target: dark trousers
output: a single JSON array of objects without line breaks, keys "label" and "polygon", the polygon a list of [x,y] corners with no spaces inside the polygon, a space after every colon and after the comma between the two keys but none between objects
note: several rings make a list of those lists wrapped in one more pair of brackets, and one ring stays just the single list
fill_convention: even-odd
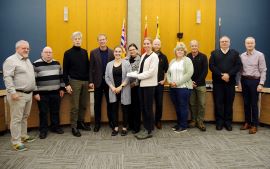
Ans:
[{"label": "dark trousers", "polygon": [[59,93],[56,93],[52,94],[40,94],[40,101],[38,101],[39,113],[40,122],[40,126],[39,128],[40,132],[47,132],[48,130],[48,113],[50,113],[50,117],[51,129],[53,130],[59,128],[60,121],[59,119],[60,101],[61,101]]},{"label": "dark trousers", "polygon": [[155,96],[154,94],[155,102],[155,122],[160,122],[162,118],[163,106],[163,93],[164,85],[157,84],[159,85],[155,87]]},{"label": "dark trousers", "polygon": [[188,107],[190,95],[190,90],[187,88],[172,88],[171,87],[170,92],[171,99],[175,107],[177,118],[177,122],[178,126],[184,129],[188,128],[187,127],[188,117]]},{"label": "dark trousers", "polygon": [[141,120],[141,111],[140,107],[139,90],[139,86],[133,86],[135,87],[131,88],[131,105],[129,106],[129,110],[128,119],[129,127],[131,130],[138,131],[140,130]]},{"label": "dark trousers", "polygon": [[143,123],[144,127],[148,132],[149,133],[151,133],[152,130],[154,130],[154,120],[153,107],[154,93],[155,87],[141,87],[139,88],[140,98],[140,102],[142,114],[143,119]]},{"label": "dark trousers", "polygon": [[213,83],[213,92],[215,108],[215,113],[216,125],[219,126],[224,126],[222,125],[230,126],[232,122],[233,112],[233,105],[235,94],[235,84],[225,83]]},{"label": "dark trousers", "polygon": [[112,122],[112,111],[111,104],[109,102],[109,88],[107,84],[106,84],[104,80],[103,81],[100,87],[95,88],[94,93],[94,107],[95,123],[96,125],[100,125],[101,119],[101,110],[102,102],[103,92],[104,94],[106,99],[107,107],[107,115],[110,125]]},{"label": "dark trousers", "polygon": [[[117,97],[117,101],[113,103],[111,103],[112,107],[112,116],[113,128],[118,127],[119,125],[119,105],[121,102],[121,93],[120,93],[116,95]],[[123,127],[126,128],[127,128],[128,120],[128,105],[125,105],[121,104],[122,111],[123,117]]]},{"label": "dark trousers", "polygon": [[254,79],[249,79],[241,78],[242,89],[242,93],[244,102],[245,122],[249,124],[250,125],[257,127],[258,125],[258,98],[259,94],[257,91],[257,87],[259,84],[260,80]]}]

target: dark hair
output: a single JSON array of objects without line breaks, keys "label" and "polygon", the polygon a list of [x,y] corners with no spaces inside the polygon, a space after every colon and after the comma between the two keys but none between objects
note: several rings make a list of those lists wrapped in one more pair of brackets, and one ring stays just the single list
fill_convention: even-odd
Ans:
[{"label": "dark hair", "polygon": [[138,50],[138,46],[137,48],[136,44],[133,43],[129,45],[128,48],[129,49],[131,47],[135,47],[136,49],[137,50]]}]

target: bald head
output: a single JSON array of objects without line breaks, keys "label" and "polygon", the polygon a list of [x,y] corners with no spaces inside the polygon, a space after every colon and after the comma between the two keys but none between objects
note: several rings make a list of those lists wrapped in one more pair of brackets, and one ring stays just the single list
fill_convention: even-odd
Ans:
[{"label": "bald head", "polygon": [[45,47],[44,47],[41,54],[42,58],[45,62],[49,62],[48,63],[52,61],[53,57],[52,51],[53,52],[51,47],[47,46]]},{"label": "bald head", "polygon": [[158,39],[154,39],[153,44],[153,49],[155,52],[160,50],[161,46],[161,41]]},{"label": "bald head", "polygon": [[247,37],[245,40],[245,46],[248,52],[252,52],[255,48],[256,43],[255,42],[255,38],[251,37]]},{"label": "bald head", "polygon": [[192,40],[190,43],[191,52],[193,55],[197,55],[199,51],[199,44],[197,40]]}]

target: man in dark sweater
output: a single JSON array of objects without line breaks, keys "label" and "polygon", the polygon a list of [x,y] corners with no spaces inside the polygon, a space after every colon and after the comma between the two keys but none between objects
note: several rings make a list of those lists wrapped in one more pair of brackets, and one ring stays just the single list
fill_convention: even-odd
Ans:
[{"label": "man in dark sweater", "polygon": [[207,75],[208,71],[208,60],[206,55],[200,52],[199,51],[199,44],[197,40],[192,40],[190,43],[191,51],[187,56],[192,60],[194,71],[192,78],[193,84],[193,89],[191,93],[190,100],[191,121],[189,124],[189,127],[197,127],[202,131],[206,131],[206,128],[203,122],[204,121],[205,109],[205,104],[206,86],[205,79]]},{"label": "man in dark sweater", "polygon": [[224,36],[220,38],[220,49],[217,49],[211,52],[209,63],[209,67],[212,72],[213,86],[213,92],[215,108],[216,128],[218,130],[222,130],[223,126],[229,131],[232,131],[232,125],[231,127],[233,112],[233,103],[235,95],[236,75],[241,69],[242,65],[239,54],[236,50],[230,48],[230,40],[228,36]]},{"label": "man in dark sweater", "polygon": [[164,84],[166,79],[166,75],[168,68],[168,61],[167,56],[162,53],[160,49],[161,49],[161,42],[159,39],[155,39],[153,42],[153,51],[157,54],[159,59],[158,74],[158,84],[155,88],[155,97],[154,95],[156,108],[155,111],[155,124],[157,128],[158,129],[162,129],[161,118],[162,118],[163,106],[163,96]]},{"label": "man in dark sweater", "polygon": [[89,78],[89,87],[93,89],[94,89],[94,105],[95,123],[94,132],[98,132],[100,128],[101,118],[101,114],[102,98],[104,92],[105,96],[107,104],[107,115],[109,122],[111,128],[112,126],[112,119],[111,106],[109,102],[109,88],[104,79],[106,67],[108,62],[112,61],[114,58],[113,51],[107,47],[107,38],[105,34],[99,34],[97,40],[99,44],[99,48],[93,49],[90,53],[90,57]]},{"label": "man in dark sweater", "polygon": [[73,47],[64,53],[63,68],[63,75],[64,81],[66,88],[67,93],[71,94],[71,122],[72,134],[77,137],[81,136],[79,129],[88,130],[92,129],[84,123],[84,118],[87,107],[87,103],[89,100],[88,85],[89,71],[89,63],[88,54],[86,50],[81,48],[82,36],[81,32],[74,32],[72,35]]},{"label": "man in dark sweater", "polygon": [[60,127],[59,112],[61,99],[64,95],[65,85],[63,82],[62,74],[62,70],[59,62],[53,59],[52,49],[49,47],[45,47],[41,54],[42,57],[34,62],[33,64],[36,78],[37,90],[33,92],[34,97],[37,101],[39,109],[39,115],[40,123],[39,127],[40,135],[39,134],[40,139],[44,139],[47,137],[48,127],[48,120],[47,116],[48,110],[50,114],[51,131],[59,134],[63,134],[64,132]]}]

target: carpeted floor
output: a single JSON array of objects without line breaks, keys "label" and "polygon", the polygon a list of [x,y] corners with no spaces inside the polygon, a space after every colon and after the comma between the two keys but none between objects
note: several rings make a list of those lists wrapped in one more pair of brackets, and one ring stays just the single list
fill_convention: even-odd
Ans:
[{"label": "carpeted floor", "polygon": [[[126,137],[119,136],[111,137],[111,131],[108,126],[103,126],[98,133],[82,131],[82,137],[78,138],[72,136],[69,127],[64,127],[65,132],[62,136],[50,132],[47,139],[41,140],[39,138],[34,142],[26,144],[29,150],[24,152],[17,152],[12,149],[10,143],[10,133],[0,137],[0,169],[102,169],[141,169],[145,168],[150,169],[194,169],[198,168],[209,169],[257,169],[262,168],[270,169],[270,127],[260,127],[258,133],[254,135],[249,135],[247,131],[239,131],[240,125],[236,124],[233,125],[233,131],[229,132],[224,129],[216,132],[214,124],[206,124],[207,128],[207,132],[202,132],[195,128],[187,130],[188,132],[179,134],[175,133],[171,130],[172,123],[165,123],[162,130],[155,130],[153,138],[145,140],[139,141],[130,133]],[[38,137],[38,130],[29,131],[29,134]]]}]

